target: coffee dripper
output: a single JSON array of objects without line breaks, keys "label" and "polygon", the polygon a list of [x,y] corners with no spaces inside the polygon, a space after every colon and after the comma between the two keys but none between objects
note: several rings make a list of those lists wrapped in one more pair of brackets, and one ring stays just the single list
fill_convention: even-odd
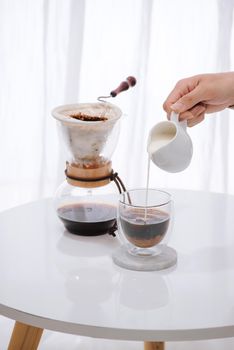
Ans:
[{"label": "coffee dripper", "polygon": [[[116,222],[118,195],[126,190],[124,185],[117,173],[113,171],[111,157],[118,141],[122,111],[116,105],[101,100],[106,97],[99,98],[99,102],[93,103],[83,103],[60,106],[56,108],[52,111],[52,116],[57,120],[61,135],[66,146],[68,156],[65,172],[66,179],[58,188],[55,195],[55,207],[57,214],[62,221],[66,229],[73,234],[88,236],[94,236],[108,233],[114,235],[117,228]],[[114,97],[120,92],[126,90],[126,86],[112,91],[117,94],[109,97]]]}]

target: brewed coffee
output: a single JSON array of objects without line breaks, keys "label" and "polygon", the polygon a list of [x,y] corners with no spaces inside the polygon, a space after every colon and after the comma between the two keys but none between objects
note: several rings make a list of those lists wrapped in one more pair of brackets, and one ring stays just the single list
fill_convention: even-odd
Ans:
[{"label": "brewed coffee", "polygon": [[164,237],[168,229],[170,218],[169,214],[163,211],[156,209],[152,208],[148,208],[145,216],[145,208],[132,208],[127,210],[124,214],[124,216],[120,215],[120,222],[124,233],[129,242],[138,247],[145,248],[152,247],[159,243]]},{"label": "brewed coffee", "polygon": [[69,232],[75,234],[85,236],[95,236],[104,234],[108,233],[113,234],[116,229],[116,207],[112,205],[104,203],[82,202],[83,203],[72,204],[66,205],[62,207],[58,208],[57,212],[59,217],[62,221]]}]

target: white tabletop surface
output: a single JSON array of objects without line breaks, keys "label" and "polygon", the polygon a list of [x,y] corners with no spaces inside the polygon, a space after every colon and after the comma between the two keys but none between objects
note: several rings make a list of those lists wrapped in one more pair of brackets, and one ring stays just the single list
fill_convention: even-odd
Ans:
[{"label": "white tabletop surface", "polygon": [[175,222],[169,245],[175,248],[178,254],[178,265],[172,269],[159,272],[139,272],[122,269],[112,262],[111,253],[119,244],[118,239],[107,235],[98,237],[80,237],[67,233],[56,215],[51,200],[42,200],[11,209],[0,214],[0,313],[10,318],[42,328],[95,337],[129,340],[149,340],[153,341],[188,340],[229,337],[234,336],[234,196],[188,191],[171,191],[175,204]]}]

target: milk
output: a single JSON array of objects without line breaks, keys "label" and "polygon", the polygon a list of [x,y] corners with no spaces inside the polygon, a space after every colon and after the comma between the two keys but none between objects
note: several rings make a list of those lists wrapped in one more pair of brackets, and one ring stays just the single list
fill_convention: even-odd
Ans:
[{"label": "milk", "polygon": [[187,121],[179,121],[179,117],[176,113],[172,113],[170,119],[166,121],[162,121],[158,123],[151,129],[149,134],[147,146],[147,150],[153,163],[163,170],[169,172],[173,173],[182,171],[188,167],[192,158],[193,149],[192,144],[190,137],[187,132]]},{"label": "milk", "polygon": [[151,142],[148,146],[148,160],[147,173],[146,190],[145,207],[145,211],[144,220],[146,223],[147,215],[148,195],[149,182],[150,166],[150,162],[151,154],[153,153],[170,142],[173,138],[175,135],[174,131],[169,133],[164,133],[157,135],[157,138],[151,141]]},{"label": "milk", "polygon": [[149,180],[150,168],[150,154],[148,157],[147,175],[146,190],[145,206],[144,220],[146,224],[147,213],[148,197]]},{"label": "milk", "polygon": [[149,156],[162,147],[166,145],[174,138],[175,134],[176,133],[170,132],[172,133],[167,133],[159,134],[158,133],[157,138],[153,139],[149,145],[148,146],[148,150]]}]

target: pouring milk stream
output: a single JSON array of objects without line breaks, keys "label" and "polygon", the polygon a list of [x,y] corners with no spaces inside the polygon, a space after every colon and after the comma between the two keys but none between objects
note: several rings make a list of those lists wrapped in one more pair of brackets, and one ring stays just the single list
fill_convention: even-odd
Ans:
[{"label": "pouring milk stream", "polygon": [[[182,171],[188,167],[191,161],[193,152],[193,147],[191,139],[187,132],[187,121],[179,121],[178,113],[172,112],[171,116],[169,121],[164,121],[160,122],[153,127],[150,131],[147,144],[148,158],[147,177],[147,191],[149,185],[149,179],[150,159],[156,165],[163,170],[172,173],[174,173]],[[146,206],[147,208],[148,196],[148,190],[146,193]],[[145,222],[146,220],[147,213],[145,210]]]}]

